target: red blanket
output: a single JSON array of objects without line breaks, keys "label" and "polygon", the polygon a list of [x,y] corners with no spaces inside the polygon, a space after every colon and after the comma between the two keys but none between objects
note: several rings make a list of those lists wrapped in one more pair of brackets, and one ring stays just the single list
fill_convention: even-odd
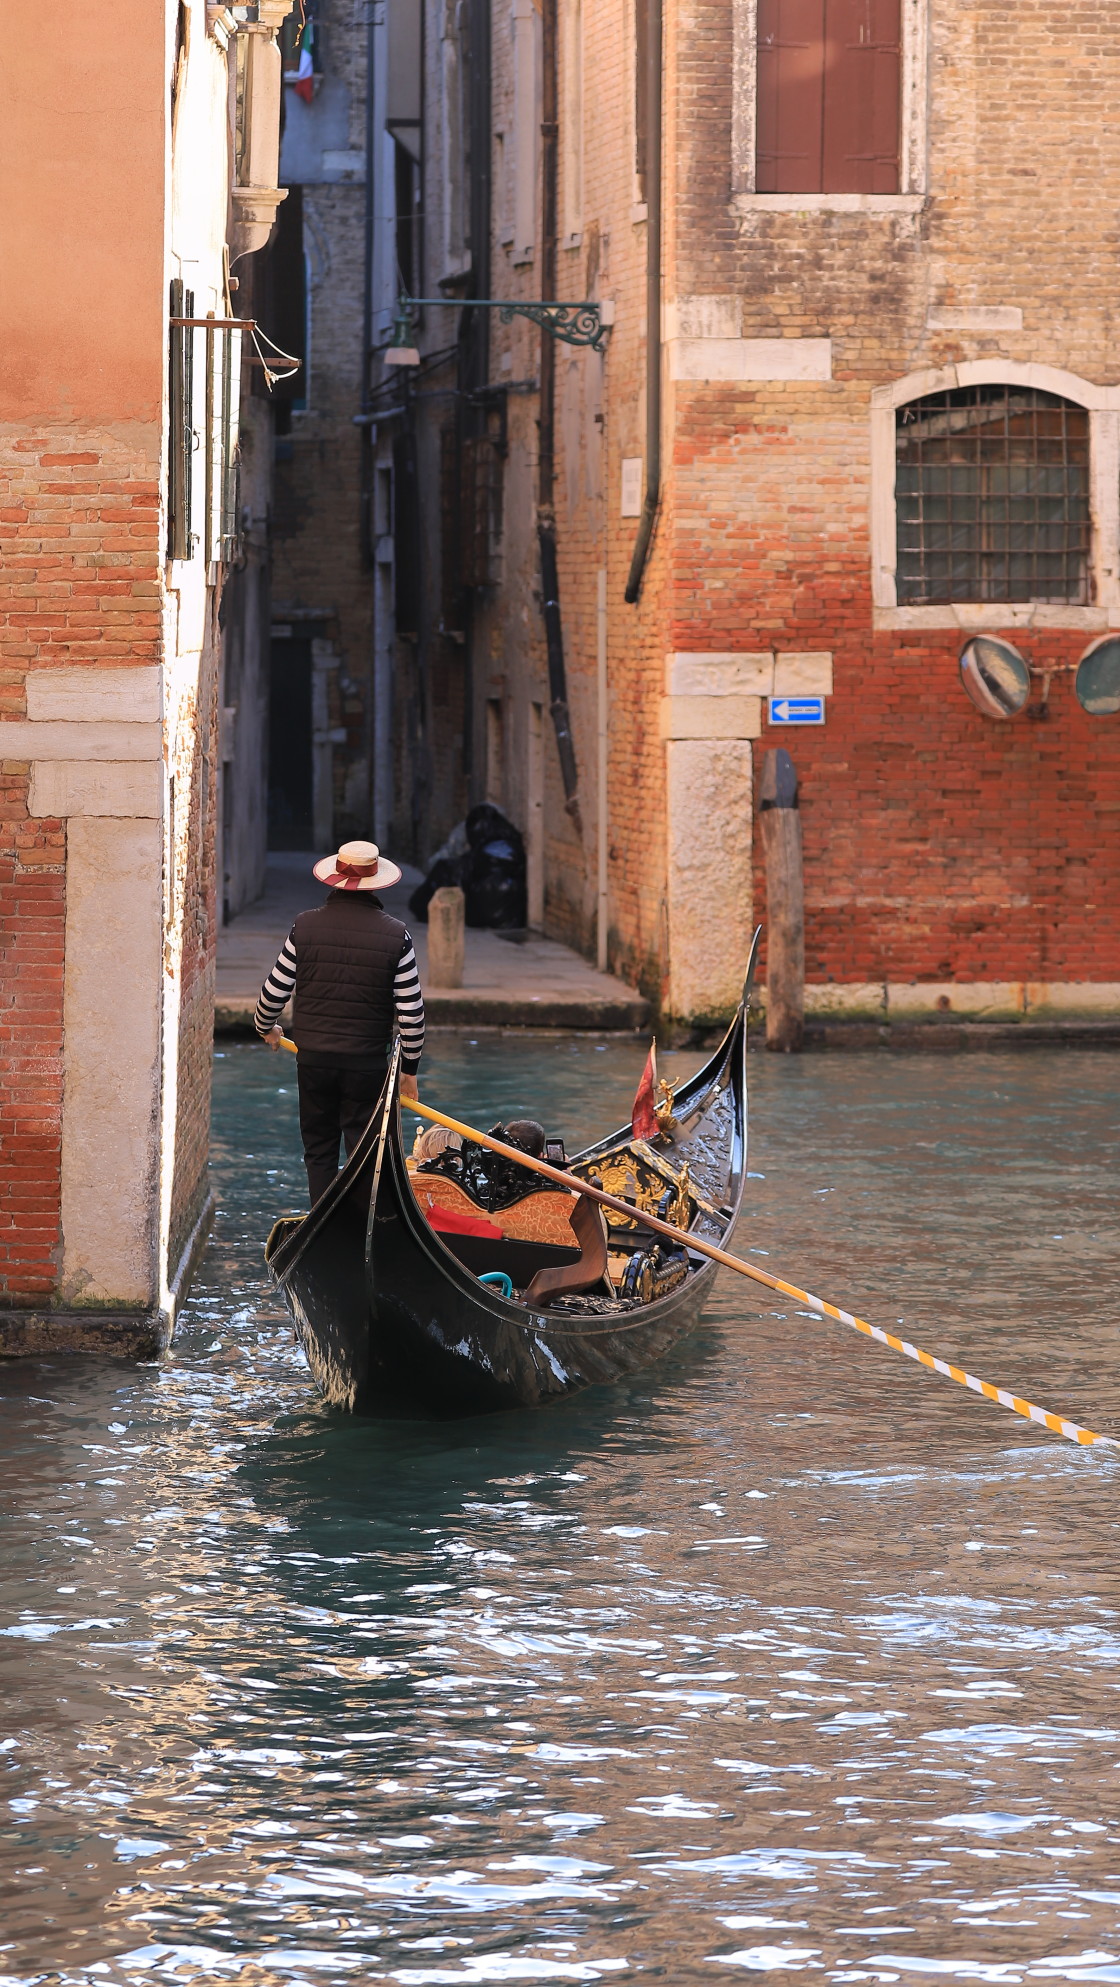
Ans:
[{"label": "red blanket", "polygon": [[504,1239],[503,1231],[499,1226],[481,1216],[475,1217],[462,1214],[436,1205],[427,1212],[427,1218],[435,1232],[480,1237],[499,1241]]}]

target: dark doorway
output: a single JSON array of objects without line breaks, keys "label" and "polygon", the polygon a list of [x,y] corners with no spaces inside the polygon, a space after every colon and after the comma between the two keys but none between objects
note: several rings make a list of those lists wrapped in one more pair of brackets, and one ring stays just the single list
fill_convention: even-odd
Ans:
[{"label": "dark doorway", "polygon": [[271,850],[308,850],[313,844],[311,640],[298,637],[274,637],[271,646],[271,675],[269,741],[268,845]]}]

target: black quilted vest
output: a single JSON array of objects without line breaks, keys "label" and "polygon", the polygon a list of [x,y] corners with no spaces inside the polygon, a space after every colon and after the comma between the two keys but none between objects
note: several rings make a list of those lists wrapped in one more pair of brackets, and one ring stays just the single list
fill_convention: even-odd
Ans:
[{"label": "black quilted vest", "polygon": [[322,907],[302,913],[295,921],[296,972],[293,1035],[308,1066],[321,1062],[358,1067],[385,1062],[394,1024],[393,984],[406,932],[404,925],[387,914],[373,893],[332,891]]}]

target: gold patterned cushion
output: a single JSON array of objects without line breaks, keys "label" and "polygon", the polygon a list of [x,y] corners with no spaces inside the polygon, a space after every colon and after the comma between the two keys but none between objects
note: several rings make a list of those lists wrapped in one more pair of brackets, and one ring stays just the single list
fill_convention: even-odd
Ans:
[{"label": "gold patterned cushion", "polygon": [[457,1182],[438,1174],[411,1172],[410,1178],[418,1203],[427,1214],[436,1206],[461,1215],[477,1217],[481,1214],[499,1226],[508,1238],[569,1247],[576,1246],[570,1224],[570,1215],[576,1196],[563,1190],[534,1193],[498,1212],[482,1209]]}]

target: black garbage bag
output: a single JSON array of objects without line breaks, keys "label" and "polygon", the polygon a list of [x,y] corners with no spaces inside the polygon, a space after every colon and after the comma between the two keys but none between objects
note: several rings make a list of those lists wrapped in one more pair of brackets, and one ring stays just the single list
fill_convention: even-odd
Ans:
[{"label": "black garbage bag", "polygon": [[524,929],[526,922],[526,863],[524,841],[519,831],[491,804],[485,803],[470,811],[465,824],[469,849],[463,884],[465,899],[465,923],[472,928]]},{"label": "black garbage bag", "polygon": [[465,891],[465,922],[469,927],[509,930],[524,929],[526,922],[526,864],[523,837],[513,824],[491,803],[482,803],[458,824],[433,858],[424,881],[415,889],[409,900],[410,913],[420,922],[426,922],[431,897],[440,887],[457,886]]}]

